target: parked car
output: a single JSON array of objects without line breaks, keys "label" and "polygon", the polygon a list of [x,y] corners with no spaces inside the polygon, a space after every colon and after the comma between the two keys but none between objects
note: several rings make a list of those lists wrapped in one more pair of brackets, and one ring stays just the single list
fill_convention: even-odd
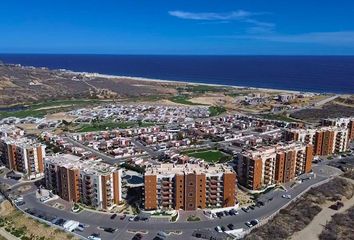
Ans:
[{"label": "parked car", "polygon": [[250,221],[250,222],[252,226],[256,226],[259,222],[259,220],[258,219],[254,219]]},{"label": "parked car", "polygon": [[252,227],[252,224],[248,221],[244,224],[250,228]]},{"label": "parked car", "polygon": [[223,226],[221,226],[221,229],[224,233],[226,230],[227,229]]},{"label": "parked car", "polygon": [[222,231],[221,227],[220,226],[216,226],[215,229],[217,232],[221,233]]},{"label": "parked car", "polygon": [[141,240],[143,237],[144,236],[140,233],[138,233],[134,235],[133,240]]},{"label": "parked car", "polygon": [[120,219],[120,220],[124,220],[126,218],[126,214],[125,214],[121,216]]},{"label": "parked car", "polygon": [[117,229],[112,228],[108,227],[110,228],[103,228],[103,229],[105,232],[114,233]]},{"label": "parked car", "polygon": [[250,210],[249,207],[242,207],[241,209],[245,212],[247,213],[251,211]]},{"label": "parked car", "polygon": [[235,229],[234,228],[234,225],[230,223],[230,224],[227,225],[227,227],[231,230]]},{"label": "parked car", "polygon": [[291,195],[289,194],[285,194],[281,196],[283,197],[281,198],[291,199]]},{"label": "parked car", "polygon": [[111,215],[110,219],[115,219],[117,216],[117,214],[112,214],[114,215]]},{"label": "parked car", "polygon": [[255,208],[255,205],[252,205],[248,207],[252,210],[256,209]]},{"label": "parked car", "polygon": [[132,220],[133,222],[135,218],[134,217],[130,217],[128,220],[132,222]]}]

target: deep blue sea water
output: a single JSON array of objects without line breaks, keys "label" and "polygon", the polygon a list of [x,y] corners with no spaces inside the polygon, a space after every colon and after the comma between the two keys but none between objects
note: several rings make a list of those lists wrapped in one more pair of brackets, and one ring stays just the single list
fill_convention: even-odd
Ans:
[{"label": "deep blue sea water", "polygon": [[0,54],[0,61],[38,67],[47,67],[51,69],[66,69],[75,71],[94,72],[105,74],[131,76],[158,79],[229,85],[257,87],[292,90],[337,93],[354,93],[354,56],[177,56],[155,55],[68,55],[12,54]]}]

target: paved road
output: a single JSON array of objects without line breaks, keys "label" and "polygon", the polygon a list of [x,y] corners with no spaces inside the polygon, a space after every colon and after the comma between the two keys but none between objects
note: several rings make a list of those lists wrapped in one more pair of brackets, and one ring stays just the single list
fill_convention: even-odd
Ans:
[{"label": "paved road", "polygon": [[[123,163],[132,158],[131,156],[127,157],[122,157],[117,159],[113,157],[103,153],[99,151],[85,145],[69,137],[63,137],[64,140],[78,147],[80,147],[88,151],[90,151],[97,156],[103,160],[103,162],[105,162],[109,164]],[[136,157],[140,157],[148,155],[146,154],[143,154],[139,155],[134,156]]]},{"label": "paved road", "polygon": [[16,237],[4,230],[5,229],[0,228],[0,235],[4,237],[6,238],[4,239],[11,240],[18,240],[20,239]]},{"label": "paved road", "polygon": [[[168,231],[179,230],[190,233],[196,229],[200,229],[213,228],[218,225],[225,226],[230,223],[234,224],[235,228],[247,228],[244,223],[248,221],[256,218],[261,220],[268,217],[290,201],[281,197],[285,192],[279,190],[271,192],[273,200],[269,202],[263,207],[252,210],[248,213],[240,211],[239,215],[235,216],[226,217],[219,219],[208,220],[196,222],[179,222],[173,223],[167,222],[163,222],[152,219],[148,222],[129,222],[128,219],[120,220],[118,216],[115,220],[111,220],[109,214],[87,211],[83,211],[78,214],[57,209],[42,203],[37,200],[34,191],[24,195],[25,205],[21,206],[22,209],[29,208],[39,209],[47,214],[67,219],[75,220],[90,225],[88,229],[83,232],[83,236],[87,236],[95,232],[101,232],[102,239],[124,239],[127,230],[147,230],[153,233],[162,230],[168,232]],[[287,191],[293,198],[300,194],[312,185],[327,179],[331,176],[340,174],[341,170],[326,166],[315,166],[314,170],[317,176],[315,179],[308,180]],[[97,226],[118,228],[119,230],[113,234],[104,232],[97,229]]]}]

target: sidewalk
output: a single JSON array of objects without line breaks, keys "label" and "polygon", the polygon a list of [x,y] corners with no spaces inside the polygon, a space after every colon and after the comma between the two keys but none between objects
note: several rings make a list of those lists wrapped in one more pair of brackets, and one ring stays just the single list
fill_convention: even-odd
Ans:
[{"label": "sidewalk", "polygon": [[6,231],[2,228],[0,228],[0,235],[4,237],[6,238],[4,239],[11,240],[18,240],[20,239],[12,235]]}]

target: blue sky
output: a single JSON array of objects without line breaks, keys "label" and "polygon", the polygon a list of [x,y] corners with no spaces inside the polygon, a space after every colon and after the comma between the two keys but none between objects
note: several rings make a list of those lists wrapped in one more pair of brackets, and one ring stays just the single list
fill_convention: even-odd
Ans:
[{"label": "blue sky", "polygon": [[273,54],[310,55],[319,54],[354,55],[354,1],[350,0],[325,1],[309,0],[286,1],[282,0],[158,0],[129,0],[125,1],[115,0],[30,0],[13,0],[2,2],[0,6],[0,53],[88,53],[121,54]]}]

